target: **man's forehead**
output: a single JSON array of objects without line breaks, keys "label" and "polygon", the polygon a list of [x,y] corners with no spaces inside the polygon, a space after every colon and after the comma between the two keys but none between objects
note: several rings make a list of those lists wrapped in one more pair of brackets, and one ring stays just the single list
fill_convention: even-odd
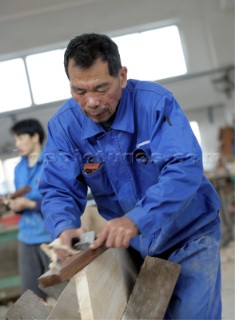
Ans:
[{"label": "man's forehead", "polygon": [[91,72],[97,70],[101,71],[106,72],[109,74],[108,62],[100,59],[95,60],[91,65],[87,67],[85,66],[78,65],[74,59],[72,58],[70,58],[68,62],[68,67],[70,70],[73,69],[77,70],[80,72]]},{"label": "man's forehead", "polygon": [[94,65],[91,67],[86,69],[77,67],[76,66],[72,67],[69,71],[70,79],[70,84],[72,87],[81,88],[94,88],[104,86],[113,81],[114,79],[109,74],[108,70],[107,65],[101,64],[96,64],[98,65]]},{"label": "man's forehead", "polygon": [[107,86],[110,82],[111,81],[106,81],[102,79],[93,79],[87,80],[89,79],[83,80],[82,79],[80,80],[70,81],[70,84],[72,88],[80,89],[84,89],[89,90],[98,89]]}]

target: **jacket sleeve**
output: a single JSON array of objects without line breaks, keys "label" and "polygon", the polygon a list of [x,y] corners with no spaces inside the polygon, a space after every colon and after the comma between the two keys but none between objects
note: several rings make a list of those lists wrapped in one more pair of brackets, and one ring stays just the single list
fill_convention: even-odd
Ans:
[{"label": "jacket sleeve", "polygon": [[72,146],[62,127],[59,122],[49,122],[48,127],[48,139],[45,148],[45,155],[42,173],[40,178],[39,189],[43,197],[42,206],[42,210],[45,220],[46,227],[55,239],[63,230],[71,228],[77,228],[81,226],[80,216],[84,211],[87,199],[87,187],[81,180],[79,160],[79,155],[78,151],[73,150]]},{"label": "jacket sleeve", "polygon": [[22,212],[37,212],[41,213],[41,205],[42,197],[38,189],[38,185],[39,177],[41,172],[42,162],[36,163],[36,164],[33,168],[34,172],[32,177],[27,173],[28,171],[27,166],[28,168],[28,158],[26,157],[22,157],[19,163],[15,166],[14,173],[14,180],[15,190],[19,189],[25,186],[31,187],[30,188],[30,190],[26,193],[21,196],[35,202],[36,203],[36,207],[32,209],[27,208]]},{"label": "jacket sleeve", "polygon": [[149,160],[154,164],[159,173],[159,177],[155,184],[148,188],[143,197],[139,200],[134,208],[126,214],[137,226],[141,234],[148,235],[153,234],[157,236],[162,232],[167,232],[167,226],[171,226],[174,219],[174,232],[178,232],[184,228],[184,226],[190,224],[190,220],[196,219],[192,216],[182,217],[186,208],[194,197],[201,184],[203,175],[202,156],[200,147],[191,129],[189,122],[173,96],[167,94],[161,98],[160,102],[156,107],[155,116],[150,143],[151,151],[151,156]]}]

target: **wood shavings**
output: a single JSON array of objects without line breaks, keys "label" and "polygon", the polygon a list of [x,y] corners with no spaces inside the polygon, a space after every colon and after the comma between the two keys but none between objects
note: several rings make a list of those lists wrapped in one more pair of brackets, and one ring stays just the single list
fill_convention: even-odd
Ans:
[{"label": "wood shavings", "polygon": [[59,260],[60,260],[58,255],[55,250],[55,249],[59,249],[65,251],[69,256],[74,255],[80,252],[80,251],[72,249],[72,248],[68,246],[61,243],[61,239],[59,238],[55,239],[55,240],[48,244],[46,243],[40,245],[40,247],[45,254],[50,258],[51,262],[49,265],[49,269],[51,270],[55,270],[58,268]]}]

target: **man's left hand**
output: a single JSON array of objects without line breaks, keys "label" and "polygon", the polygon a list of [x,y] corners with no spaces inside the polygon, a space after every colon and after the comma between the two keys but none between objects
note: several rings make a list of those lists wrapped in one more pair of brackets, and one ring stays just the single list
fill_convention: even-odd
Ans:
[{"label": "man's left hand", "polygon": [[138,230],[136,226],[129,218],[125,217],[123,217],[119,218],[113,219],[106,223],[102,230],[98,235],[96,240],[94,241],[90,247],[90,248],[95,249],[103,245],[108,248],[118,248],[122,247],[127,248],[129,245],[131,239],[137,235],[138,235]]},{"label": "man's left hand", "polygon": [[36,206],[36,202],[27,198],[23,197],[19,197],[15,199],[10,199],[8,204],[10,209],[17,212],[17,211],[21,211],[27,209],[34,209]]}]

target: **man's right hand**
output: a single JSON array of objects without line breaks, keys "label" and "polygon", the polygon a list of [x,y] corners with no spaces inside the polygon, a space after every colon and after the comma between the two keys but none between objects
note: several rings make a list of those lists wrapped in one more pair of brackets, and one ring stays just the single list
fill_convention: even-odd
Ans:
[{"label": "man's right hand", "polygon": [[[67,229],[62,232],[59,237],[61,241],[61,244],[66,246],[70,248],[72,248],[72,239],[80,238],[82,234],[86,232],[86,229],[82,227],[81,228],[73,229]],[[58,256],[60,260],[64,260],[65,258],[69,256],[69,253],[62,249],[56,248],[54,250]]]},{"label": "man's right hand", "polygon": [[96,249],[103,245],[104,246],[108,248],[128,248],[130,241],[133,237],[137,236],[139,232],[135,224],[127,217],[123,216],[124,217],[116,218],[111,220],[106,223],[101,231],[98,235],[96,240],[91,244],[90,248],[92,249]]}]

